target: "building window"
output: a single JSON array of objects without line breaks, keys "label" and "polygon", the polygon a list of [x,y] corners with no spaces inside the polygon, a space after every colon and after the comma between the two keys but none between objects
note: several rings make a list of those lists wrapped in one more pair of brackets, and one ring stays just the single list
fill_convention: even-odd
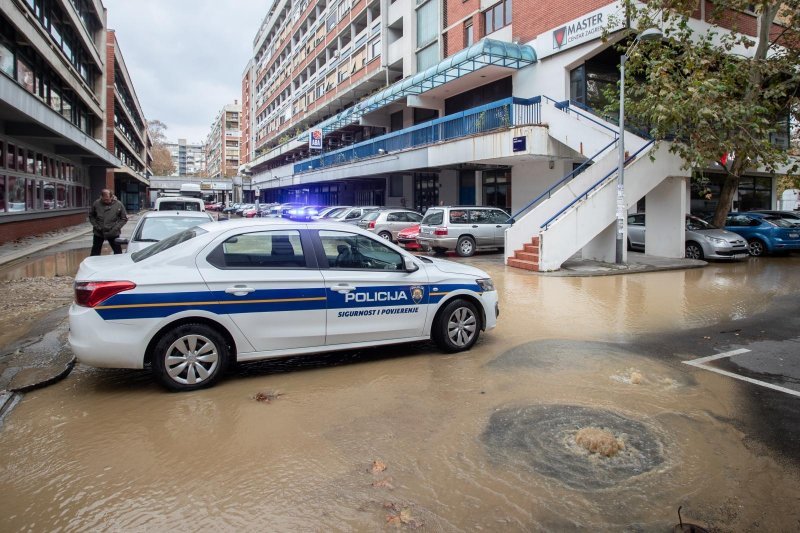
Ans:
[{"label": "building window", "polygon": [[509,210],[511,206],[511,172],[508,170],[501,170],[497,171],[484,171],[482,181],[483,205],[502,208],[501,209]]},{"label": "building window", "polygon": [[13,54],[10,49],[5,46],[4,44],[0,43],[0,71],[1,71],[10,77],[14,78],[14,59]]},{"label": "building window", "polygon": [[468,47],[474,44],[473,24],[472,19],[464,23],[464,47]]},{"label": "building window", "polygon": [[417,17],[417,47],[422,48],[438,38],[439,29],[438,20],[438,0],[430,0],[418,8],[416,13]]},{"label": "building window", "polygon": [[485,34],[487,35],[496,31],[512,23],[512,0],[505,0],[490,8],[483,13],[485,24]]},{"label": "building window", "polygon": [[369,43],[369,61],[381,55],[381,39],[376,39]]},{"label": "building window", "polygon": [[420,72],[436,64],[439,59],[439,47],[437,42],[434,43],[417,53],[417,71]]}]

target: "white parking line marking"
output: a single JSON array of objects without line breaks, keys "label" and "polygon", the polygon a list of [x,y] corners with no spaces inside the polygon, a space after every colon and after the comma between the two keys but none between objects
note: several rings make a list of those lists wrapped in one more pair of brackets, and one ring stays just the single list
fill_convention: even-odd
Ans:
[{"label": "white parking line marking", "polygon": [[731,351],[722,353],[714,355],[696,359],[689,361],[684,361],[685,364],[689,364],[694,366],[711,361],[727,357],[731,357],[737,355],[750,352],[750,350],[746,349],[739,349]]},{"label": "white parking line marking", "polygon": [[750,352],[748,349],[738,349],[732,351],[683,362],[685,364],[713,372],[735,379],[743,381],[788,394],[793,396],[800,397],[800,392],[795,390],[783,387],[759,380],[740,375],[704,364],[705,363],[727,357],[730,357]]}]

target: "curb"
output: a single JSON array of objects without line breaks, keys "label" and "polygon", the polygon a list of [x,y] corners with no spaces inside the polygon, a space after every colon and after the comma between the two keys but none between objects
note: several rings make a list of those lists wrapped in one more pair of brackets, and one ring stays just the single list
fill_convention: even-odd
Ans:
[{"label": "curb", "polygon": [[22,393],[27,392],[48,386],[62,380],[62,379],[66,378],[74,367],[76,362],[75,356],[73,355],[72,359],[66,364],[64,369],[56,375],[52,377],[36,383],[23,387],[9,390],[12,392],[17,393]]},{"label": "curb", "polygon": [[73,233],[63,235],[39,244],[27,246],[22,250],[10,253],[4,256],[0,256],[0,266],[2,266],[41,251],[73,239],[87,234],[91,232],[91,228],[86,229],[82,228],[81,230]]}]

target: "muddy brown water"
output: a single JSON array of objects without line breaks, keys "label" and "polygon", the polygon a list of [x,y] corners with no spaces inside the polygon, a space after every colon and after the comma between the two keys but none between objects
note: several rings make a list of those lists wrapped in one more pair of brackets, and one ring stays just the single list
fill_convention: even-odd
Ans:
[{"label": "muddy brown water", "polygon": [[[0,436],[0,530],[170,530],[371,531],[395,528],[452,531],[671,530],[681,504],[683,519],[723,530],[792,530],[800,518],[800,476],[794,466],[744,444],[744,435],[729,423],[742,408],[738,382],[628,350],[624,342],[652,332],[673,332],[751,315],[765,309],[776,296],[800,292],[799,259],[753,260],[695,270],[592,278],[551,278],[513,271],[486,257],[474,261],[494,277],[501,299],[500,325],[467,354],[441,355],[429,343],[244,366],[213,389],[187,394],[169,394],[153,384],[146,372],[77,367],[64,382],[27,394],[7,419]],[[601,426],[629,445],[613,464],[591,455],[568,439],[581,426]],[[258,392],[276,394],[269,403],[253,400]],[[371,472],[375,460],[387,465],[383,472]]]}]

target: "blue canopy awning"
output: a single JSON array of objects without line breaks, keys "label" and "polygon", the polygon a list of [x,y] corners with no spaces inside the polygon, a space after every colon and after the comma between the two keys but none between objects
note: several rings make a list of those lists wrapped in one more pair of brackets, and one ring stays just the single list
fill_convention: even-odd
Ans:
[{"label": "blue canopy awning", "polygon": [[[489,39],[483,39],[477,43],[461,51],[433,66],[408,78],[399,81],[351,107],[315,126],[322,129],[325,134],[357,122],[362,116],[410,95],[417,95],[490,65],[518,69],[532,64],[537,61],[536,53],[531,46],[505,42]],[[304,139],[305,134],[297,138]]]}]

